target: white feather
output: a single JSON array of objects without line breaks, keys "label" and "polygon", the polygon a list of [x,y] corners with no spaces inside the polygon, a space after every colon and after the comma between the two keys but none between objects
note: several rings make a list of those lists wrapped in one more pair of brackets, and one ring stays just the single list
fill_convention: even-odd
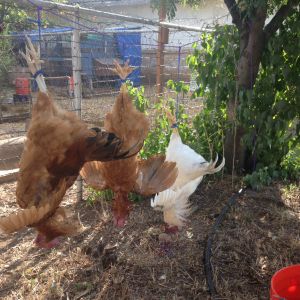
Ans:
[{"label": "white feather", "polygon": [[169,144],[166,151],[166,161],[170,161],[175,162],[178,169],[178,175],[176,180],[172,186],[169,189],[159,193],[151,201],[151,206],[156,210],[164,211],[164,221],[171,226],[178,226],[179,228],[183,226],[187,218],[191,212],[189,198],[194,192],[206,174],[212,174],[221,170],[225,164],[224,157],[221,163],[217,168],[215,167],[218,160],[218,154],[215,161],[206,161],[202,156],[186,145],[183,144],[177,130],[174,130],[171,136]]},{"label": "white feather", "polygon": [[182,141],[177,131],[172,133],[170,141],[166,151],[166,161],[171,161],[175,162],[178,169],[178,175],[176,180],[172,187],[174,189],[179,188],[186,184],[190,181],[205,175],[208,174],[212,174],[222,169],[225,163],[224,159],[219,167],[215,168],[218,159],[217,155],[215,162],[210,162],[206,161],[203,157],[188,146],[182,143]]},{"label": "white feather", "polygon": [[199,178],[191,181],[179,189],[175,191],[171,189],[168,189],[156,195],[151,201],[151,206],[156,210],[163,211],[164,215],[164,221],[171,226],[178,226],[179,228],[183,226],[187,218],[191,212],[189,198],[191,194],[195,191],[199,183]]}]

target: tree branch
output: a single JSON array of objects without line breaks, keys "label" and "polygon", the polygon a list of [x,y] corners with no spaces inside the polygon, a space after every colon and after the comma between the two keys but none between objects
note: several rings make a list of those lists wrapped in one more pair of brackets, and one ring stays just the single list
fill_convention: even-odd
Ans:
[{"label": "tree branch", "polygon": [[240,14],[240,9],[239,9],[235,0],[224,0],[225,3],[232,17],[232,21],[234,25],[235,24],[240,31],[242,24],[242,22]]},{"label": "tree branch", "polygon": [[284,21],[289,15],[293,8],[294,7],[299,3],[299,0],[289,0],[287,4],[286,5],[282,5],[270,22],[266,25],[264,30],[266,41],[273,35],[274,35],[276,31],[277,31]]}]

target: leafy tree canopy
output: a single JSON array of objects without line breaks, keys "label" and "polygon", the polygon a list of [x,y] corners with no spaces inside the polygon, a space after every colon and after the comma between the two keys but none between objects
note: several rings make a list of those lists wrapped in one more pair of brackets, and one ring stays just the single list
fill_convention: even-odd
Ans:
[{"label": "leafy tree canopy", "polygon": [[33,27],[35,25],[32,23],[28,22],[29,14],[30,16],[30,11],[18,8],[15,3],[11,2],[9,3],[0,3],[0,32],[6,32],[19,31],[29,29]]}]

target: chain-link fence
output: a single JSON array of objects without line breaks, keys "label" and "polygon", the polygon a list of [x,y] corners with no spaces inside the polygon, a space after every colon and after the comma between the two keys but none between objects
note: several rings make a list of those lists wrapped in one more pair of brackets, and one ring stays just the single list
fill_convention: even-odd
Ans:
[{"label": "chain-link fence", "polygon": [[[199,31],[190,31],[178,29],[168,29],[152,25],[113,19],[86,16],[80,12],[73,13],[66,11],[62,12],[54,8],[44,9],[29,2],[32,14],[37,16],[35,20],[29,20],[35,29],[13,33],[9,35],[3,35],[1,44],[10,60],[6,68],[5,76],[1,73],[1,82],[4,88],[0,94],[1,105],[0,118],[0,142],[2,146],[0,151],[1,173],[2,182],[12,178],[16,178],[18,163],[22,149],[32,104],[36,97],[37,85],[19,52],[25,50],[26,36],[30,38],[36,48],[40,49],[42,64],[42,69],[48,89],[57,103],[64,108],[71,111],[76,111],[91,127],[102,126],[106,113],[110,111],[120,88],[121,80],[113,71],[115,60],[122,65],[127,61],[135,68],[128,78],[135,86],[145,86],[145,95],[153,104],[160,97],[166,98],[171,97],[175,98],[177,102],[183,103],[189,116],[195,114],[201,108],[202,102],[198,99],[192,101],[188,95],[179,97],[166,88],[166,82],[170,79],[183,81],[195,88],[195,81],[186,63],[186,58],[192,51],[192,43],[198,41],[201,35]],[[76,80],[76,72],[80,72],[80,81]],[[54,24],[45,28],[44,23]]]}]

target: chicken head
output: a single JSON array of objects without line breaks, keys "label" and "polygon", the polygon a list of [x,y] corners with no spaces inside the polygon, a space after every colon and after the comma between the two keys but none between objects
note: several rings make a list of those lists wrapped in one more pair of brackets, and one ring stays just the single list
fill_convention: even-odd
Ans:
[{"label": "chicken head", "polygon": [[39,232],[35,240],[34,241],[35,245],[39,248],[49,249],[57,247],[60,243],[60,239],[58,237],[53,239],[53,240],[47,242],[47,240],[46,236],[40,233]]},{"label": "chicken head", "polygon": [[116,192],[115,194],[112,211],[113,211],[113,215],[114,225],[118,227],[124,227],[127,219],[131,210],[132,206],[131,202],[128,198],[128,193]]}]

